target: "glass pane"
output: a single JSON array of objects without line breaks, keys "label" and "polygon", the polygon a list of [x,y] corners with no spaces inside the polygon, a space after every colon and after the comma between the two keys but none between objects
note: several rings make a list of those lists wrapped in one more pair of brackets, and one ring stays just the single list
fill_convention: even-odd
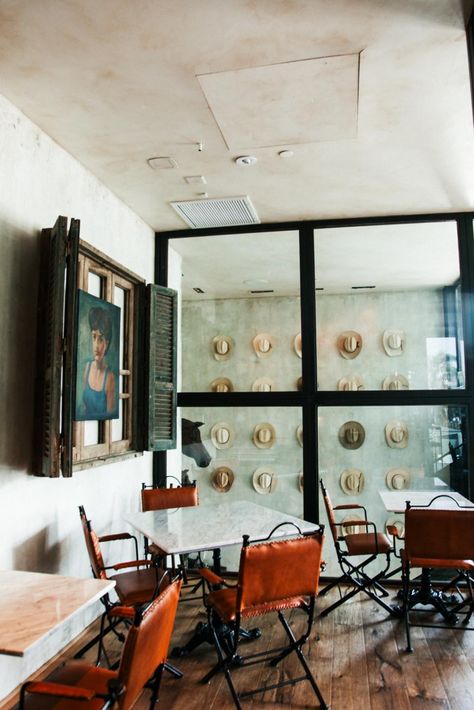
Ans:
[{"label": "glass pane", "polygon": [[315,231],[318,385],[321,390],[459,389],[464,387],[464,355],[461,306],[458,292],[459,264],[456,226],[454,222],[390,225],[320,230]]},{"label": "glass pane", "polygon": [[[125,330],[125,316],[126,294],[123,288],[114,286],[114,304],[120,308],[120,346],[119,357],[120,369],[122,372],[125,368],[124,357],[124,339],[126,335]],[[124,437],[123,403],[123,399],[119,399],[119,418],[111,420],[112,434],[112,441],[121,441]],[[121,373],[119,376],[119,393],[126,391],[124,387],[124,377]]]},{"label": "glass pane", "polygon": [[[403,513],[388,512],[379,493],[386,491],[407,491],[430,490],[435,494],[454,490],[471,499],[465,447],[467,427],[466,412],[463,407],[439,406],[334,408],[321,407],[318,414],[319,471],[334,505],[356,503],[366,507],[369,520],[376,524],[378,530],[384,532],[387,524],[395,524],[403,530]],[[334,576],[340,574],[331,538],[328,533],[324,558],[328,561],[327,575]],[[348,516],[352,519],[362,516],[362,512],[343,511],[338,521]],[[323,500],[320,498],[321,521],[327,523]]]},{"label": "glass pane", "polygon": [[[200,504],[217,504],[234,500],[246,500],[303,518],[301,423],[300,408],[260,408],[182,408],[182,477],[197,481]],[[223,565],[233,572],[238,569],[240,547],[222,549]],[[213,557],[207,552],[206,560],[210,565]],[[201,444],[192,443],[198,435]]]},{"label": "glass pane", "polygon": [[301,370],[298,232],[271,232],[255,234],[244,234],[171,240],[170,244],[180,257],[182,277],[181,287],[182,299],[181,328],[182,350],[182,391],[289,391],[297,389]]}]

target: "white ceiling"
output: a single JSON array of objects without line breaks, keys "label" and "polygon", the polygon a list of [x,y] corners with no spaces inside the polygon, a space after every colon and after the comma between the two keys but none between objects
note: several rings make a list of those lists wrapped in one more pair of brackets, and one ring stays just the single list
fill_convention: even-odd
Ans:
[{"label": "white ceiling", "polygon": [[[471,0],[147,0],[0,0],[0,91],[55,140],[78,159],[156,230],[183,229],[187,226],[169,205],[171,201],[193,199],[206,189],[210,198],[249,195],[262,222],[353,216],[470,210],[474,209],[474,142],[464,21],[473,4]],[[178,167],[153,171],[146,159],[169,155]],[[256,166],[236,166],[235,157],[250,152],[258,158]],[[185,182],[184,177],[205,175],[206,185]],[[311,66],[318,70],[295,78],[295,72]],[[283,148],[295,151],[292,158],[278,157]],[[346,63],[356,57],[356,73]]]}]

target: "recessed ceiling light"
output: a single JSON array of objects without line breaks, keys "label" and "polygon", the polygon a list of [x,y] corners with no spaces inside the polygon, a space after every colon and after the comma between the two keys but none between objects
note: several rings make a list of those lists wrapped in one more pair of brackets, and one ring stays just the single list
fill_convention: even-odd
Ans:
[{"label": "recessed ceiling light", "polygon": [[191,184],[206,184],[206,180],[204,176],[200,175],[196,175],[198,176],[185,176],[184,179],[186,183]]},{"label": "recessed ceiling light", "polygon": [[244,155],[246,156],[241,156],[236,158],[235,160],[236,164],[245,166],[249,166],[253,165],[257,163],[257,158],[254,156],[248,155]]},{"label": "recessed ceiling light", "polygon": [[148,165],[153,169],[173,169],[178,167],[177,162],[172,158],[168,156],[159,156],[155,157],[152,157],[147,160]]},{"label": "recessed ceiling light", "polygon": [[290,158],[294,156],[294,151],[290,150],[283,150],[278,153],[279,157],[284,158]]}]

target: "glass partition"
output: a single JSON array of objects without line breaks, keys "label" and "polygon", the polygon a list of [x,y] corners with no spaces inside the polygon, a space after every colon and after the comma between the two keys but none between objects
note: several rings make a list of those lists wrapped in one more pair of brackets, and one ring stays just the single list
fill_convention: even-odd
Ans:
[{"label": "glass partition", "polygon": [[299,279],[298,232],[269,232],[254,234],[241,234],[169,240],[170,246],[181,258],[181,280],[182,308],[181,315],[182,391],[191,392],[262,391],[260,392],[297,390],[301,374],[301,355]]},{"label": "glass partition", "polygon": [[459,258],[456,226],[455,222],[400,224],[315,230],[315,251],[317,324],[318,390],[349,390],[464,389],[464,347],[459,289]]}]

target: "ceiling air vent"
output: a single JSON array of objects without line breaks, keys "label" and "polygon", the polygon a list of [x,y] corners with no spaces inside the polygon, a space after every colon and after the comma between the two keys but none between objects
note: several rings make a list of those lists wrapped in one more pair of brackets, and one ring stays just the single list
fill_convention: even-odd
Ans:
[{"label": "ceiling air vent", "polygon": [[174,202],[170,203],[182,219],[192,228],[206,228],[255,224],[261,223],[249,197],[244,197],[216,198]]}]

